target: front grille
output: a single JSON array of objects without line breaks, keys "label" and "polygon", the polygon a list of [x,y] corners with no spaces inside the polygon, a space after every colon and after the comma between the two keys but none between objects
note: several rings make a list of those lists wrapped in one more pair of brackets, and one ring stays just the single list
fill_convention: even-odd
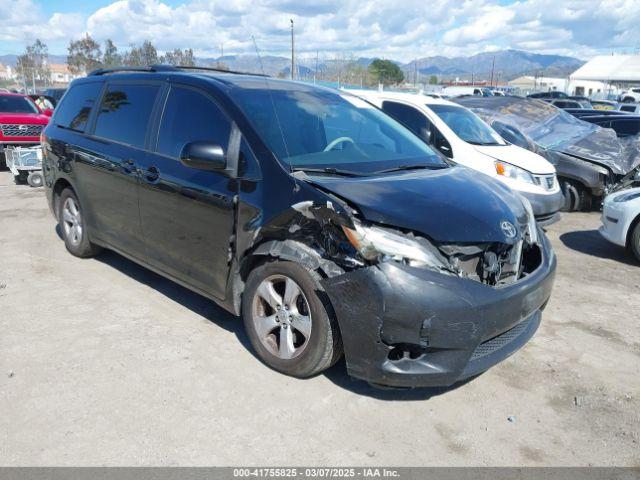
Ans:
[{"label": "front grille", "polygon": [[471,357],[471,361],[477,360],[490,354],[506,346],[520,336],[528,327],[532,319],[528,319],[518,324],[509,330],[493,338],[482,343],[476,348]]},{"label": "front grille", "polygon": [[547,191],[555,190],[557,181],[554,173],[549,175],[534,175],[534,180],[536,184],[542,187]]},{"label": "front grille", "polygon": [[4,137],[35,137],[40,135],[43,129],[43,125],[15,124],[2,124],[0,128]]}]

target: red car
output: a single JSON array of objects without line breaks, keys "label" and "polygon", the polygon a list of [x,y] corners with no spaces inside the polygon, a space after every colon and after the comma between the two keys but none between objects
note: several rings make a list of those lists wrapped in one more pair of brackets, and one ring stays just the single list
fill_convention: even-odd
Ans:
[{"label": "red car", "polygon": [[[0,152],[2,152],[6,146],[30,146],[40,144],[40,134],[49,121],[49,117],[53,114],[51,110],[41,111],[33,101],[28,96],[19,94],[7,93],[0,93]],[[2,155],[0,160],[3,160],[4,155]]]}]

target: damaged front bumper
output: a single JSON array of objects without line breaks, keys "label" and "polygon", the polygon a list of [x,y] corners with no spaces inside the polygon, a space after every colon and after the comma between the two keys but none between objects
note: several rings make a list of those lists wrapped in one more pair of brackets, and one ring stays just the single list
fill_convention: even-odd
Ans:
[{"label": "damaged front bumper", "polygon": [[542,312],[550,296],[556,268],[556,259],[546,237],[541,233],[542,260],[538,268],[529,275],[510,285],[496,288],[472,280],[389,261],[326,279],[322,282],[335,310],[342,334],[348,373],[352,376],[376,384],[398,387],[448,386],[484,371],[506,358],[525,344],[538,328]]}]

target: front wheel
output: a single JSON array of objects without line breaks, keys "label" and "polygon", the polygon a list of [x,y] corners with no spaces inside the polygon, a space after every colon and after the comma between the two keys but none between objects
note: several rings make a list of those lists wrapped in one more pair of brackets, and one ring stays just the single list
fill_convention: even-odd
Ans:
[{"label": "front wheel", "polygon": [[69,252],[75,256],[85,258],[94,256],[100,252],[101,248],[89,241],[87,231],[86,219],[82,212],[80,204],[73,190],[67,188],[61,193],[58,204],[58,214],[59,224],[66,247]]},{"label": "front wheel", "polygon": [[564,179],[560,181],[560,183],[564,198],[564,204],[561,210],[565,212],[578,211],[586,211],[591,208],[592,200],[591,194],[581,185],[576,182]]},{"label": "front wheel", "polygon": [[315,271],[307,269],[296,263],[287,261],[274,261],[259,266],[249,274],[242,300],[242,314],[246,332],[259,358],[273,369],[292,376],[303,378],[312,376],[326,369],[338,360],[342,353],[340,333],[330,305],[320,283],[320,277]]}]

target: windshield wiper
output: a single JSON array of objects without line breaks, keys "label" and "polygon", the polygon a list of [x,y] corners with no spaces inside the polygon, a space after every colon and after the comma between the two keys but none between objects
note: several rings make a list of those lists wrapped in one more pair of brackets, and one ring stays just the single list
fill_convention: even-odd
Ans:
[{"label": "windshield wiper", "polygon": [[350,177],[357,177],[364,175],[360,172],[338,169],[331,167],[318,168],[296,167],[292,167],[292,172],[301,171],[307,173],[317,173]]},{"label": "windshield wiper", "polygon": [[387,173],[391,172],[409,170],[425,169],[436,170],[448,167],[445,165],[421,164],[412,164],[410,165],[402,165],[386,169],[373,172],[375,174]]}]

